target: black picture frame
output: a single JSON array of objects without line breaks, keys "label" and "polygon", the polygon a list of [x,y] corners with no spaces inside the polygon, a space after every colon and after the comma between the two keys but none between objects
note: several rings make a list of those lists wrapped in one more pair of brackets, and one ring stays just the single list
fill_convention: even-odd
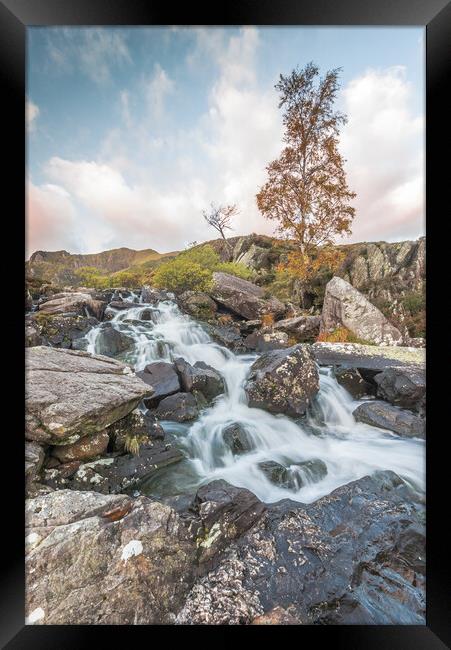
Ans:
[{"label": "black picture frame", "polygon": [[[85,648],[100,643],[106,645],[110,637],[117,643],[136,642],[135,634],[144,634],[143,641],[150,638],[145,626],[24,626],[23,458],[23,439],[20,434],[20,415],[24,409],[22,291],[24,284],[23,246],[25,238],[24,217],[25,193],[23,171],[25,164],[24,130],[25,92],[25,28],[34,25],[246,25],[426,25],[426,158],[427,290],[427,390],[428,410],[427,446],[427,626],[307,626],[294,630],[300,644],[312,640],[333,644],[334,648],[428,649],[437,650],[451,646],[449,594],[449,545],[446,531],[448,494],[446,479],[449,473],[449,458],[443,451],[447,430],[447,381],[438,379],[440,368],[445,364],[447,328],[443,313],[447,299],[446,271],[449,243],[441,233],[449,213],[449,163],[440,163],[440,153],[447,150],[449,110],[445,94],[451,78],[451,4],[446,0],[285,0],[244,0],[207,6],[189,3],[176,9],[161,1],[126,0],[4,0],[0,4],[0,69],[3,106],[6,110],[4,133],[12,139],[8,148],[4,143],[4,158],[8,162],[3,190],[11,203],[4,219],[3,249],[13,253],[4,277],[8,338],[4,340],[4,375],[7,379],[3,402],[3,448],[2,475],[4,479],[2,504],[3,543],[0,601],[0,644],[13,650]],[[242,626],[218,629],[204,626],[201,632],[255,635],[280,633],[281,629]],[[198,631],[200,627],[174,628],[169,631]],[[17,377],[14,384],[10,378],[14,369]]]}]

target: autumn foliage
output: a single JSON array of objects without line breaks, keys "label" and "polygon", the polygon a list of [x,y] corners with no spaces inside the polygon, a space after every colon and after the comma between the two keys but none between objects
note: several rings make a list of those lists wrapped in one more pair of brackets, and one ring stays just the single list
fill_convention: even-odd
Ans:
[{"label": "autumn foliage", "polygon": [[289,255],[284,267],[304,283],[314,276],[320,268],[336,268],[340,262],[339,253],[332,245],[336,236],[351,233],[351,225],[355,212],[350,203],[356,194],[348,189],[344,167],[344,160],[338,149],[340,127],[346,122],[346,117],[334,109],[334,102],[339,88],[338,79],[339,70],[329,70],[323,78],[319,77],[319,68],[310,62],[303,70],[296,69],[288,76],[281,75],[275,87],[280,93],[279,107],[283,108],[284,142],[285,146],[279,157],[267,166],[267,180],[256,196],[257,204],[264,217],[276,222],[278,233],[297,242],[298,249]]}]

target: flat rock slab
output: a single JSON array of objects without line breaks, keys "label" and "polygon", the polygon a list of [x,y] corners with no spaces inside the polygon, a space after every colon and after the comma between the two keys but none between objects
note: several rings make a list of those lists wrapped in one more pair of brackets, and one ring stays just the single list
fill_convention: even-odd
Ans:
[{"label": "flat rock slab", "polygon": [[26,360],[26,438],[50,444],[71,444],[86,435],[100,431],[122,418],[135,408],[142,398],[150,394],[150,387],[136,377],[128,366],[110,358],[79,351],[58,349],[38,346],[27,349]]},{"label": "flat rock slab", "polygon": [[313,353],[316,361],[319,365],[326,366],[339,365],[346,368],[366,368],[381,371],[385,370],[389,366],[410,366],[425,367],[425,350],[411,347],[385,346],[374,346],[349,343],[314,343],[311,347]]},{"label": "flat rock slab", "polygon": [[365,423],[369,425],[391,431],[401,436],[425,438],[425,420],[412,413],[382,401],[372,401],[361,404],[354,410],[353,415],[357,421]]}]

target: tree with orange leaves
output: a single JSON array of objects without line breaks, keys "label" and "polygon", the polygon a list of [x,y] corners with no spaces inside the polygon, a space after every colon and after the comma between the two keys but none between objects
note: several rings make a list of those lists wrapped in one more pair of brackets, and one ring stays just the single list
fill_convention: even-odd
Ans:
[{"label": "tree with orange leaves", "polygon": [[278,233],[295,241],[299,248],[289,255],[284,268],[305,283],[315,275],[320,267],[336,268],[342,258],[338,250],[332,247],[336,235],[351,234],[350,226],[356,210],[349,204],[356,194],[348,189],[344,167],[344,160],[338,150],[339,128],[346,123],[346,116],[334,109],[334,103],[339,87],[338,77],[340,69],[329,70],[324,77],[319,77],[319,68],[310,62],[302,70],[296,69],[288,76],[281,75],[275,87],[280,93],[279,108],[284,108],[283,121],[285,131],[283,140],[285,146],[279,157],[267,166],[268,179],[256,196],[258,208],[265,217],[278,222]]}]

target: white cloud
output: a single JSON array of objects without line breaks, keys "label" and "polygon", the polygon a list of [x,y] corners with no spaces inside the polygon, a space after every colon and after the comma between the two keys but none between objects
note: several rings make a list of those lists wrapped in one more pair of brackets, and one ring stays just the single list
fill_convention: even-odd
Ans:
[{"label": "white cloud", "polygon": [[36,127],[36,121],[38,117],[40,112],[39,107],[30,100],[26,100],[26,125],[29,132],[33,132]]},{"label": "white cloud", "polygon": [[166,97],[174,91],[174,82],[169,77],[163,68],[157,63],[154,65],[154,72],[152,77],[146,84],[146,97],[149,108],[152,114],[156,118],[160,118],[163,114]]},{"label": "white cloud", "polygon": [[358,194],[355,202],[356,216],[353,226],[353,241],[388,239],[400,239],[404,237],[416,237],[424,232],[424,194],[423,143],[424,123],[422,117],[413,114],[409,107],[412,90],[403,67],[398,66],[382,70],[369,70],[363,75],[351,81],[343,90],[345,109],[349,119],[341,138],[341,149],[346,159],[349,185]]},{"label": "white cloud", "polygon": [[37,186],[30,181],[27,183],[26,220],[26,239],[27,257],[36,250],[56,250],[65,247],[72,251],[77,248],[77,242],[74,234],[77,223],[77,216],[75,208],[67,191],[60,186],[49,184]]}]

